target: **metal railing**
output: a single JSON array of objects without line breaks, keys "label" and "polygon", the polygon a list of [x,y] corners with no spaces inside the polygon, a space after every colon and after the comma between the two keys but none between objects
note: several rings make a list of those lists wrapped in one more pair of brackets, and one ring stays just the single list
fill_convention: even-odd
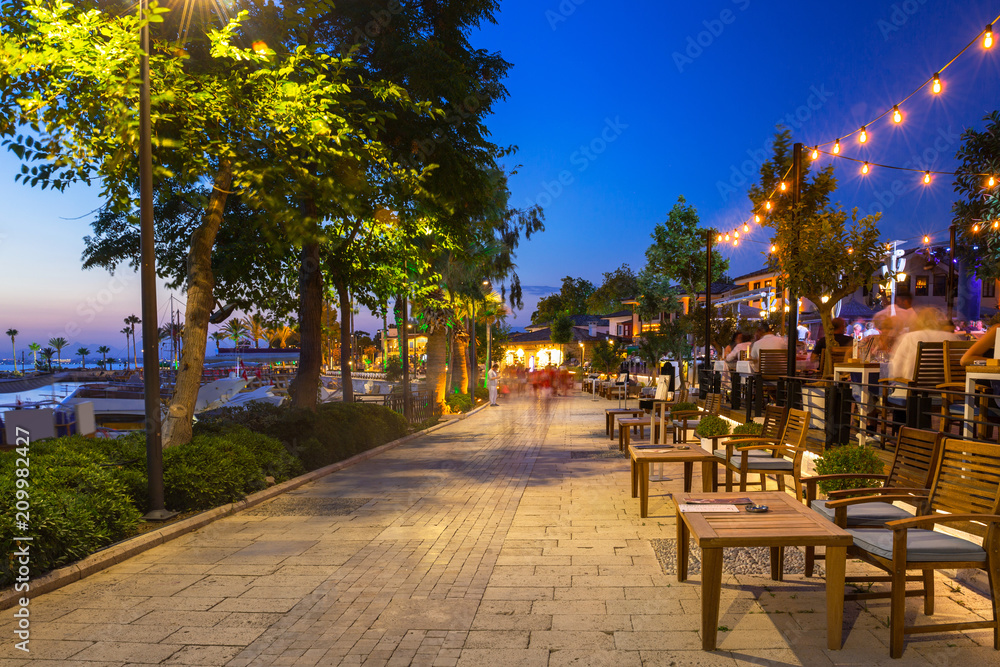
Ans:
[{"label": "metal railing", "polygon": [[[411,392],[409,397],[411,409],[410,418],[410,423],[421,423],[441,415],[432,392],[425,391]],[[400,414],[405,415],[405,396],[401,393],[391,393],[382,395],[355,395],[355,402],[372,403],[386,407]]]}]

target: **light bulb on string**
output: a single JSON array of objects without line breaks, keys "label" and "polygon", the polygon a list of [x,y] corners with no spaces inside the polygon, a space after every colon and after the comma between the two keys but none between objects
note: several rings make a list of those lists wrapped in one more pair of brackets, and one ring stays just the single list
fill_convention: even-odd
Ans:
[{"label": "light bulb on string", "polygon": [[991,175],[991,176],[988,177],[987,183],[987,187],[994,187],[996,183],[995,177]]},{"label": "light bulb on string", "polygon": [[987,24],[985,31],[983,44],[986,49],[992,48],[993,43],[992,24]]},{"label": "light bulb on string", "polygon": [[992,226],[994,230],[999,229],[1000,229],[1000,220],[995,220]]},{"label": "light bulb on string", "polygon": [[728,232],[725,236],[725,240],[726,242],[730,241],[730,235]]},{"label": "light bulb on string", "polygon": [[848,254],[853,254],[853,248],[848,248]]},{"label": "light bulb on string", "polygon": [[717,236],[717,243],[719,243],[721,244],[723,240],[723,237],[721,233]]},{"label": "light bulb on string", "polygon": [[902,116],[899,110],[898,105],[894,105],[893,110],[893,121],[898,124],[902,122]]},{"label": "light bulb on string", "polygon": [[972,228],[972,232],[974,233],[978,233],[979,229],[979,225],[978,224],[974,224]]},{"label": "light bulb on string", "polygon": [[942,91],[942,86],[940,78],[939,73],[935,73],[933,76],[932,89],[933,94],[938,94]]},{"label": "light bulb on string", "polygon": [[818,146],[813,149],[813,150],[811,154],[811,159],[815,160],[819,158],[819,155]]},{"label": "light bulb on string", "polygon": [[833,149],[833,153],[835,154],[839,154],[840,152],[840,142],[839,137],[835,142]]},{"label": "light bulb on string", "polygon": [[739,243],[738,239],[734,239],[733,242],[733,246],[736,247],[740,244]]},{"label": "light bulb on string", "polygon": [[771,245],[770,252],[773,253],[777,252],[777,246],[775,245]]},{"label": "light bulb on string", "polygon": [[867,142],[868,138],[866,128],[866,126],[862,126],[859,137],[859,142],[863,144]]},{"label": "light bulb on string", "polygon": [[739,231],[735,229],[733,234],[736,239],[740,238],[739,237]]},{"label": "light bulb on string", "polygon": [[786,182],[782,181],[780,183],[780,190],[783,192],[785,192],[787,188]]},{"label": "light bulb on string", "polygon": [[767,200],[765,204],[765,206],[766,210],[770,210],[772,205],[770,200]]},{"label": "light bulb on string", "polygon": [[761,217],[759,214],[755,214],[755,223],[760,223],[761,221]]},{"label": "light bulb on string", "polygon": [[928,245],[930,241],[928,234],[923,237],[923,243],[924,245]]},{"label": "light bulb on string", "polygon": [[864,162],[862,167],[861,172],[863,175],[867,175],[870,171],[870,167],[868,162]]},{"label": "light bulb on string", "polygon": [[748,233],[749,231],[749,227],[747,223],[744,223],[743,227],[743,231],[744,233]]},{"label": "light bulb on string", "polygon": [[926,171],[923,180],[924,185],[932,183],[931,182],[931,176],[929,170],[927,173]]}]

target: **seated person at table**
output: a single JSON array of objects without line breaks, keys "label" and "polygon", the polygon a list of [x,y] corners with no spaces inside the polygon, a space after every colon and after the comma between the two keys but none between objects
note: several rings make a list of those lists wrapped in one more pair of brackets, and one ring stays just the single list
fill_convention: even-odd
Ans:
[{"label": "seated person at table", "polygon": [[742,332],[737,332],[734,336],[732,343],[726,348],[725,361],[731,365],[738,361],[742,352],[750,350],[752,343],[747,339],[747,335]]},{"label": "seated person at table", "polygon": [[760,352],[761,349],[787,349],[788,343],[785,337],[774,335],[768,324],[762,324],[758,331],[759,337],[757,341],[752,345],[750,355],[751,359],[755,361],[759,360]]},{"label": "seated person at table", "polygon": [[[978,339],[963,355],[960,362],[963,365],[971,365],[974,361],[978,361],[987,359],[1000,358],[996,356],[996,342],[997,336],[1000,331],[1000,325],[993,325],[987,332]],[[990,391],[995,395],[1000,396],[1000,380],[990,380]],[[995,398],[994,403],[1000,407],[1000,398]]]},{"label": "seated person at table", "polygon": [[[833,318],[832,325],[833,329],[832,336],[834,341],[832,346],[847,346],[852,344],[853,340],[851,336],[846,334],[846,321],[842,318]],[[823,350],[827,348],[828,344],[828,337],[825,336],[816,343],[812,353],[812,360],[818,364]]]}]

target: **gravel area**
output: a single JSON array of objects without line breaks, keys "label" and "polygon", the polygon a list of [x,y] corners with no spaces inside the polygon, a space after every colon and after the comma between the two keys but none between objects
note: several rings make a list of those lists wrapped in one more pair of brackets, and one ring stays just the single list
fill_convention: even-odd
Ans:
[{"label": "gravel area", "polygon": [[293,495],[283,495],[274,500],[247,510],[245,514],[255,516],[285,516],[289,515],[306,516],[339,516],[352,514],[373,499],[369,498],[337,498],[315,497],[297,497]]},{"label": "gravel area", "polygon": [[[770,549],[766,547],[748,547],[746,548],[728,548],[723,550],[723,569],[733,574],[770,576]],[[656,539],[649,540],[664,573],[672,575],[676,573],[677,546],[676,539]],[[803,550],[795,547],[785,548],[784,567],[784,574],[804,574],[805,559]],[[689,557],[689,574],[699,574],[701,566],[701,549],[692,542]],[[822,561],[816,561],[814,576],[821,577],[825,574]]]},{"label": "gravel area", "polygon": [[592,450],[580,451],[570,451],[571,459],[627,459],[629,456],[627,452],[621,452],[617,445],[609,445],[607,451],[596,451]]}]

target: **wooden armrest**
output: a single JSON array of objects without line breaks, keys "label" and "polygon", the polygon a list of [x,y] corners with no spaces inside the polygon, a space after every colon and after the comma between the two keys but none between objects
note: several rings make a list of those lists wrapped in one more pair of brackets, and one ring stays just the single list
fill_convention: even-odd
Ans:
[{"label": "wooden armrest", "polygon": [[730,438],[726,444],[730,444],[746,442],[760,442],[777,443],[778,441],[773,438],[767,438],[751,436],[747,437],[731,436],[724,436]]},{"label": "wooden armrest", "polygon": [[912,384],[913,382],[912,380],[905,378],[886,378],[877,380],[880,383],[896,383],[908,385]]},{"label": "wooden armrest", "polygon": [[940,514],[942,515],[922,516],[892,521],[885,524],[886,528],[894,531],[927,526],[931,526],[942,523],[976,521],[982,523],[1000,523],[1000,515],[980,514]]},{"label": "wooden armrest", "polygon": [[759,445],[743,447],[736,448],[735,452],[736,451],[744,452],[748,451],[759,450],[770,450],[785,449],[794,450],[794,448],[776,444],[774,445]]},{"label": "wooden armrest", "polygon": [[891,487],[871,487],[867,488],[861,488],[847,489],[832,491],[827,494],[829,499],[833,500],[844,497],[849,497],[853,495],[879,495],[887,493],[904,493],[925,496],[929,495],[929,490],[925,488]]},{"label": "wooden armrest", "polygon": [[845,498],[827,501],[826,507],[835,509],[839,507],[844,507],[874,502],[890,503],[898,501],[905,502],[910,502],[921,499],[920,497],[906,494],[885,494],[851,498]]},{"label": "wooden armrest", "polygon": [[845,473],[843,474],[833,474],[804,477],[801,481],[807,484],[815,484],[821,481],[837,479],[888,479],[888,475],[882,474]]},{"label": "wooden armrest", "polygon": [[936,389],[964,389],[966,383],[952,382],[948,382],[935,385]]}]

